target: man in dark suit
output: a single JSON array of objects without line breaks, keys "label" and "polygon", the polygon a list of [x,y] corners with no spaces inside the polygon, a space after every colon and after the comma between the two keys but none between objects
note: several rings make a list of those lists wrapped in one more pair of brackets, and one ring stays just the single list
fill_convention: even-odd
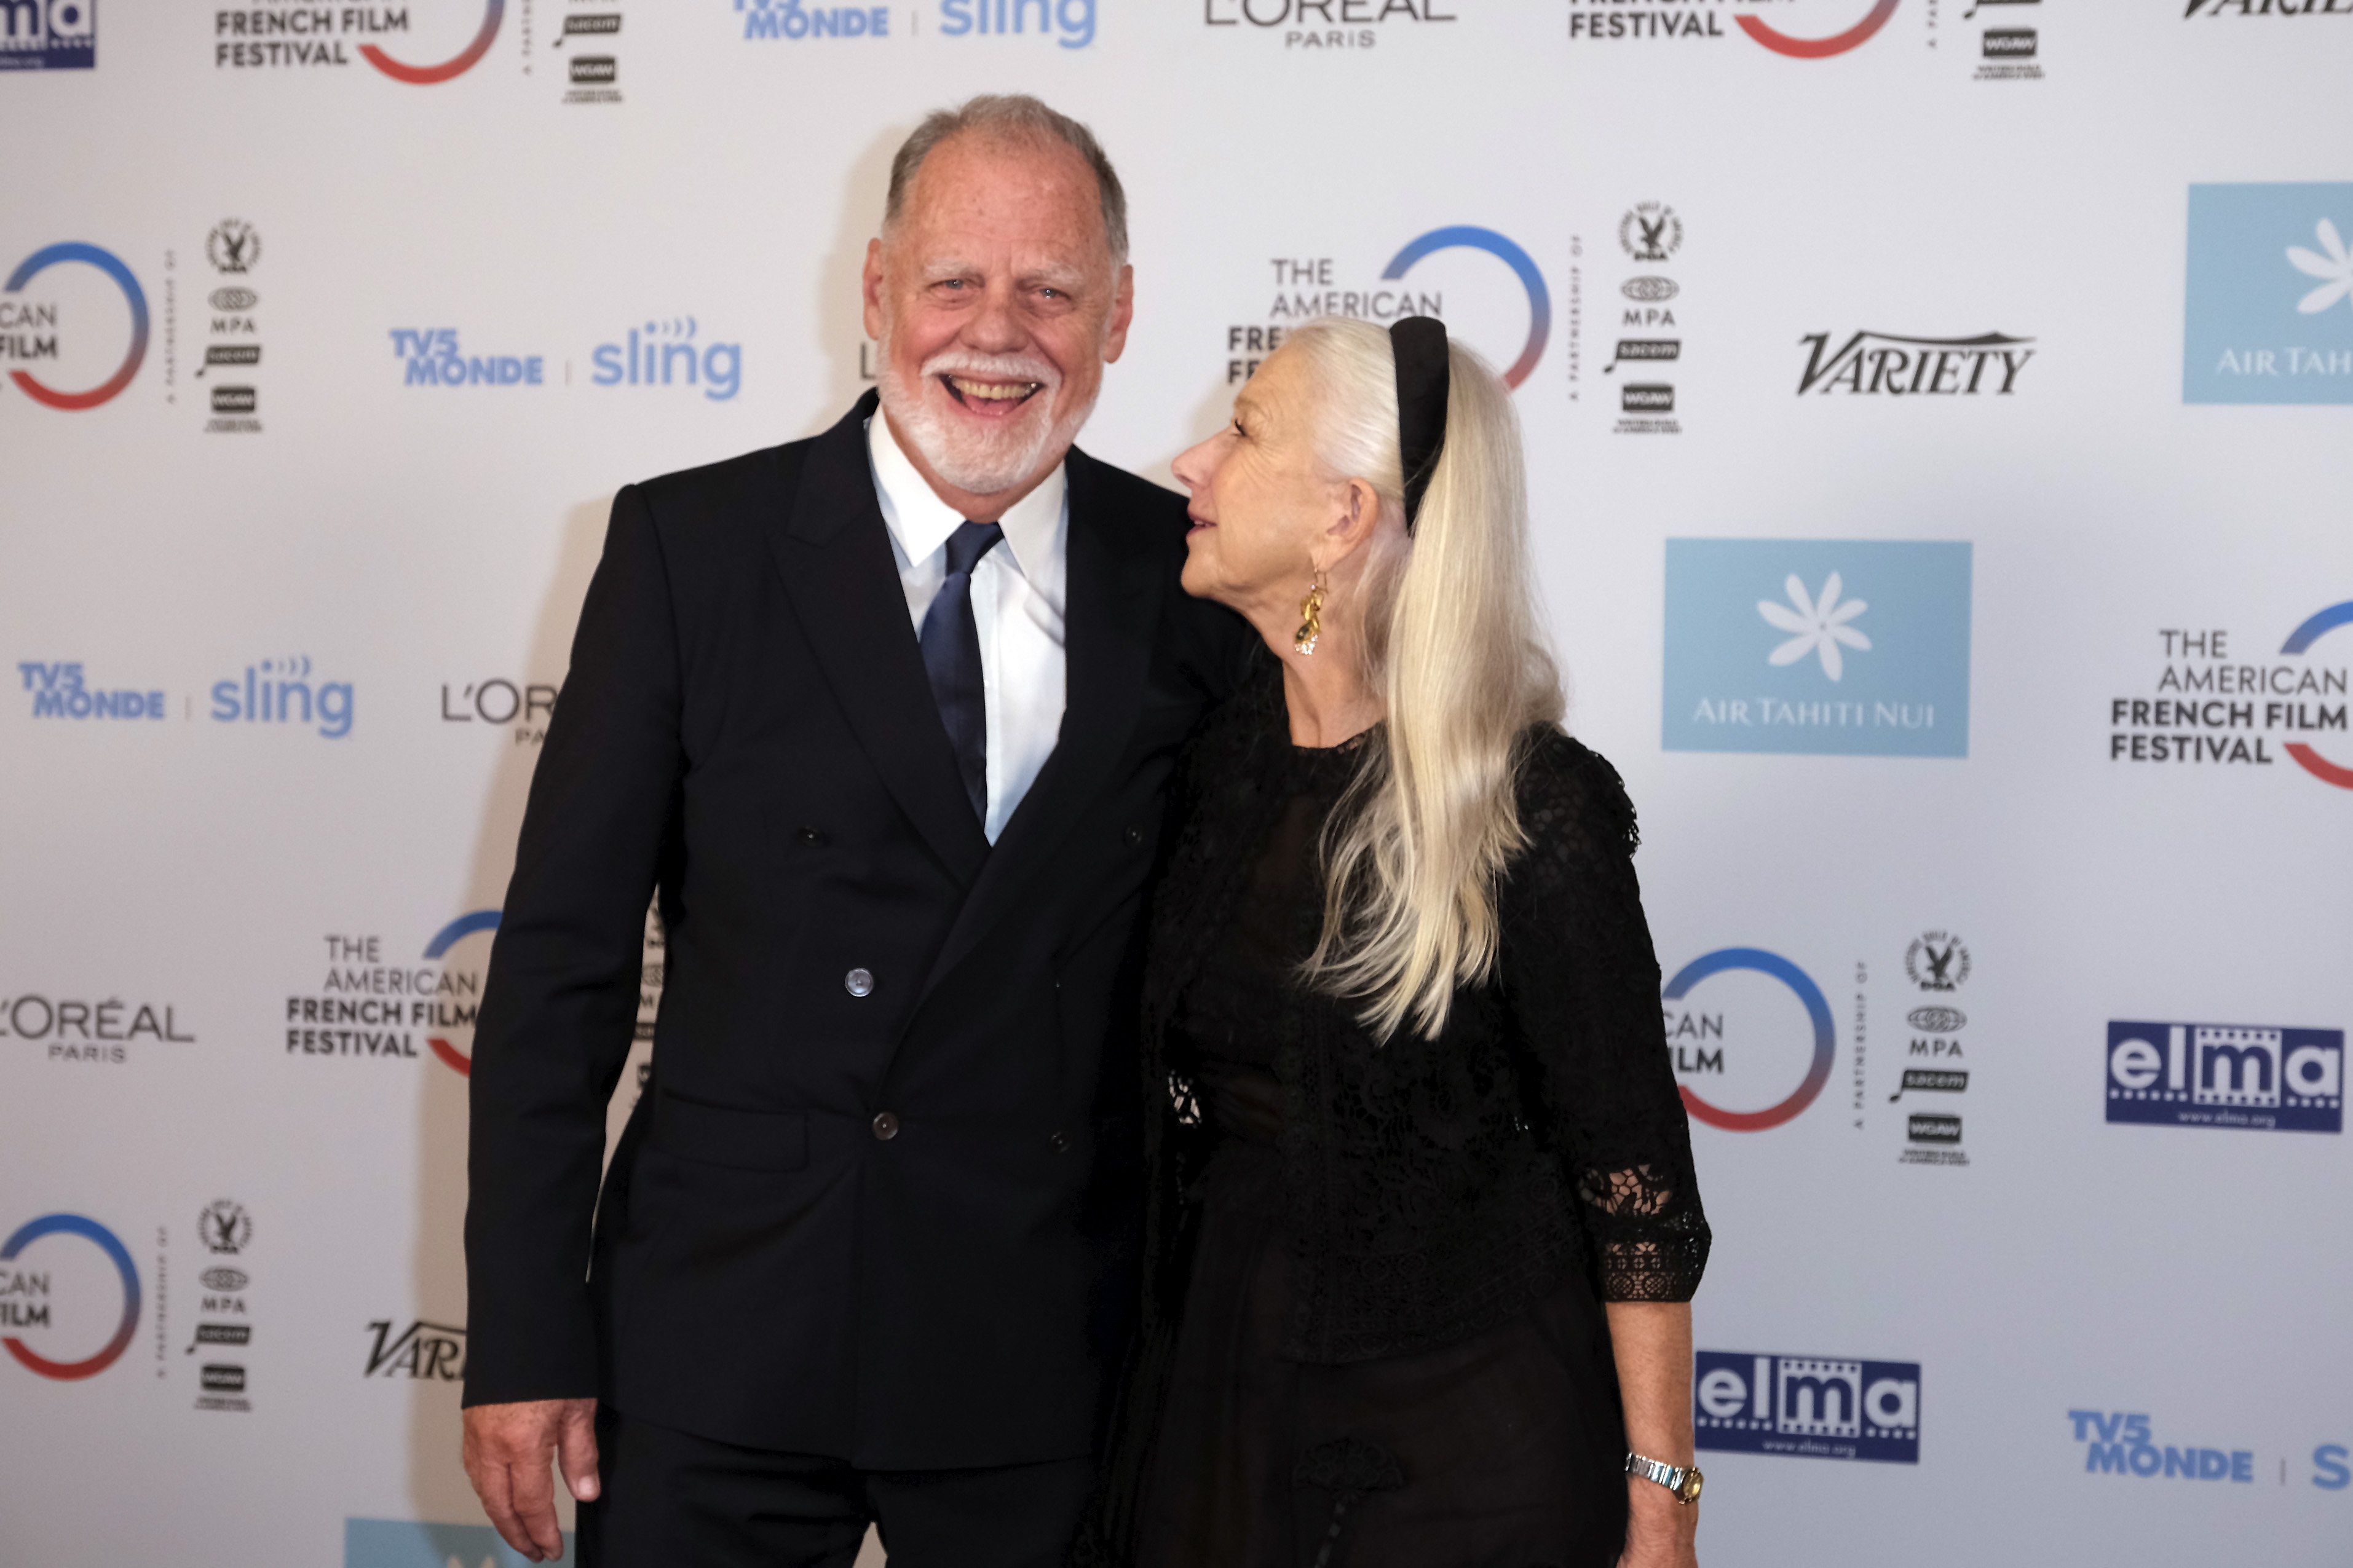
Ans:
[{"label": "man in dark suit", "polygon": [[[582,1561],[614,1568],[849,1563],[872,1521],[899,1568],[1053,1564],[1073,1531],[1125,1320],[1140,1102],[1131,1037],[1140,909],[1159,855],[1164,793],[1176,748],[1238,666],[1247,628],[1178,589],[1187,521],[1182,500],[1071,448],[1132,315],[1124,196],[1086,129],[1027,98],[986,98],[925,121],[893,163],[886,222],[865,263],[865,324],[881,346],[881,387],[823,436],[623,489],[582,613],[564,697],[536,769],[476,1037],[471,1097],[466,1467],[501,1535],[535,1561],[560,1551],[550,1458],[579,1500]],[[633,1031],[642,919],[651,893],[667,925],[666,982],[651,1076],[597,1191],[605,1112]]]}]

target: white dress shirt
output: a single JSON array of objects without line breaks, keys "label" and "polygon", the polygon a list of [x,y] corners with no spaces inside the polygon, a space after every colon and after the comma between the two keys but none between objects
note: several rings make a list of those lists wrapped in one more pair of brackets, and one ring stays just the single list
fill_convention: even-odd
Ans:
[{"label": "white dress shirt", "polygon": [[[993,845],[1057,745],[1065,703],[1065,598],[1068,518],[1065,473],[1060,465],[999,520],[1004,539],[978,561],[972,576],[971,600],[982,661],[987,720],[985,836]],[[939,499],[901,447],[879,412],[868,424],[870,462],[916,635],[946,574],[946,540],[966,520]]]}]

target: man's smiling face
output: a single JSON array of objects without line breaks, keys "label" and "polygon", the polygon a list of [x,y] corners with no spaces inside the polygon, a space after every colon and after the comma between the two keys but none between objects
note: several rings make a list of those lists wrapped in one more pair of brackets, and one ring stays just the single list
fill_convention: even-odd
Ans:
[{"label": "man's smiling face", "polygon": [[1093,173],[1079,152],[1052,139],[1001,140],[969,132],[935,146],[915,174],[898,220],[870,246],[864,274],[865,329],[881,342],[881,395],[892,431],[936,491],[968,516],[990,519],[1030,489],[1060,461],[1100,393],[1103,366],[1122,353],[1132,308],[1131,272],[1112,256]]}]

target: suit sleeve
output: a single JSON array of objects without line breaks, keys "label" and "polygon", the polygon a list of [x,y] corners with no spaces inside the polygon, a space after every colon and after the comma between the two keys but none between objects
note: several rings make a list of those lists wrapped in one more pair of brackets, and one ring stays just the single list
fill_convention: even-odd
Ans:
[{"label": "suit sleeve", "polygon": [[683,760],[680,736],[681,664],[669,581],[653,519],[641,492],[629,487],[616,497],[604,550],[584,601],[566,679],[530,788],[515,866],[495,938],[470,1079],[469,1205],[465,1226],[470,1336],[465,1405],[593,1395],[598,1391],[596,1328],[586,1278],[608,1100],[630,1047],[638,1004],[643,927]]}]

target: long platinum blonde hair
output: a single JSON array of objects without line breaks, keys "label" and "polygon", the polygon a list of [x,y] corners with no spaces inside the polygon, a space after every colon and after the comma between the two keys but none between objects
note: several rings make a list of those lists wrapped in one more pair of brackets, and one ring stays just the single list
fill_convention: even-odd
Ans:
[{"label": "long platinum blonde hair", "polygon": [[[1377,531],[1362,581],[1362,674],[1385,708],[1386,731],[1325,829],[1326,893],[1321,938],[1304,965],[1310,983],[1362,1002],[1362,1018],[1382,1041],[1407,1024],[1427,1037],[1443,1028],[1456,986],[1477,984],[1492,973],[1498,958],[1497,883],[1525,840],[1514,795],[1516,765],[1530,726],[1558,723],[1565,702],[1531,592],[1525,477],[1518,424],[1508,390],[1478,354],[1450,342],[1451,387],[1444,440],[1410,535],[1386,526]],[[1362,478],[1377,491],[1385,518],[1402,521],[1404,507],[1393,351],[1386,330],[1361,321],[1327,317],[1294,331],[1284,345],[1307,362],[1319,399],[1315,423],[1318,458],[1333,479]]]}]

